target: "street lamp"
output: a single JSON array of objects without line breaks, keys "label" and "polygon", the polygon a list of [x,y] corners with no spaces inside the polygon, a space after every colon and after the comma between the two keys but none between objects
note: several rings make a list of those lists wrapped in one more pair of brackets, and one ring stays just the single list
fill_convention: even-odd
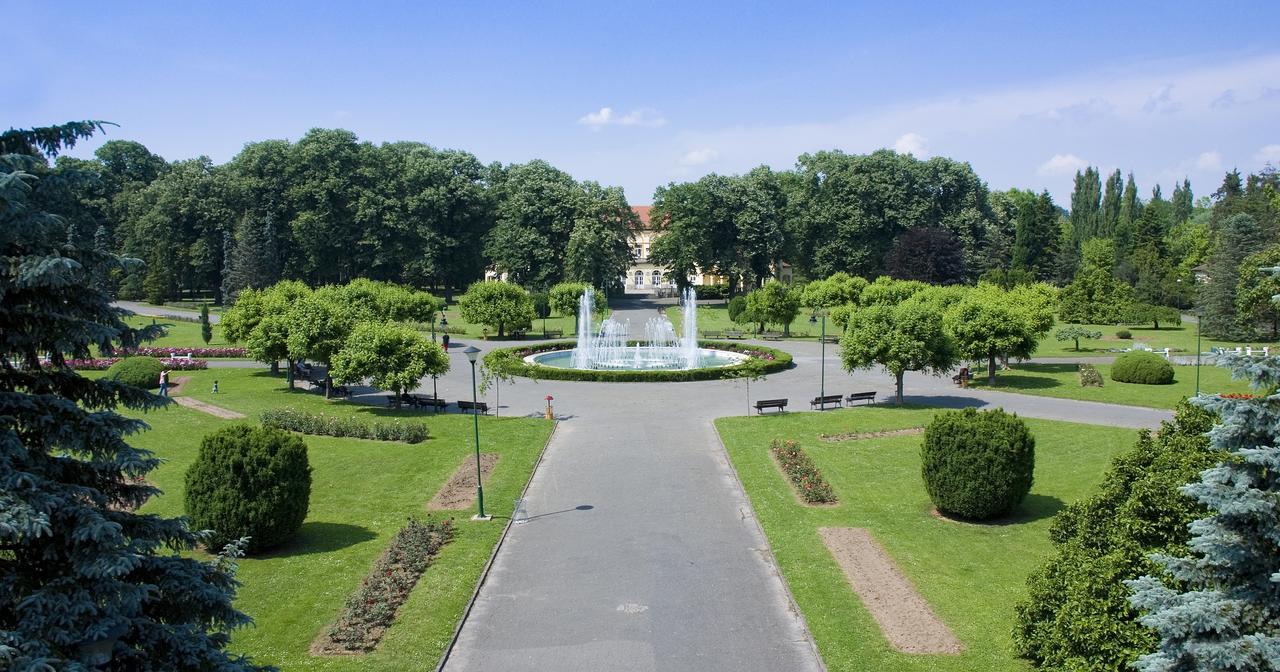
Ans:
[{"label": "street lamp", "polygon": [[480,451],[478,424],[478,403],[475,366],[480,350],[473,345],[469,345],[463,352],[471,364],[473,391],[473,404],[472,408],[475,445],[475,453],[477,477],[477,491],[478,513],[472,520],[489,520],[490,516],[485,515],[481,474]]},{"label": "street lamp", "polygon": [[811,324],[817,323],[819,315],[821,318],[821,328],[820,345],[821,349],[820,384],[820,410],[825,410],[825,345],[826,341],[825,326],[826,310],[819,310],[812,314],[809,319]]}]

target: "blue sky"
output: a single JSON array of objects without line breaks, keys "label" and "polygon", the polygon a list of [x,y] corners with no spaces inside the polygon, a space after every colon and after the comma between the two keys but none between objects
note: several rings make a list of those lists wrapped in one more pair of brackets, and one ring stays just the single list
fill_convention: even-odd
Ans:
[{"label": "blue sky", "polygon": [[[1133,171],[1144,193],[1158,180],[1169,194],[1174,180],[1189,176],[1197,196],[1211,193],[1231,166],[1249,172],[1280,161],[1280,49],[1266,2],[1213,8],[1209,3],[1019,3],[1014,7],[969,3],[634,3],[237,3],[95,3],[0,0],[5,17],[22,16],[29,32],[9,38],[9,60],[0,74],[0,127],[26,127],[89,117],[120,123],[105,137],[137,140],[171,161],[203,154],[224,163],[248,141],[299,137],[311,127],[344,127],[373,142],[411,140],[470,151],[486,162],[544,159],[580,178],[624,187],[632,204],[650,203],[655,186],[715,172],[738,173],[764,163],[785,170],[804,152],[835,148],[856,154],[884,147],[970,162],[992,188],[1047,188],[1065,205],[1075,170],[1088,164]],[[98,143],[90,143],[72,153],[87,156]]]}]

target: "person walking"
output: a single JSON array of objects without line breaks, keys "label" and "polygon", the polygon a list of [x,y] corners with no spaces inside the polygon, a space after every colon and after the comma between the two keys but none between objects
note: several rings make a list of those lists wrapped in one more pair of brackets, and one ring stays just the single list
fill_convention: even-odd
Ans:
[{"label": "person walking", "polygon": [[168,393],[170,370],[162,370],[159,379],[159,392],[160,396],[168,397]]},{"label": "person walking", "polygon": [[450,341],[450,337],[448,333],[444,333],[442,336],[443,349],[447,352],[449,348]]}]

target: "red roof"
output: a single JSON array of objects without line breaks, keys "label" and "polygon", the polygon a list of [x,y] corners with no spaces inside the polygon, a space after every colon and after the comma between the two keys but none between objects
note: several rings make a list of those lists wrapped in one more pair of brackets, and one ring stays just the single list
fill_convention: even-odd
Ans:
[{"label": "red roof", "polygon": [[648,227],[650,224],[650,211],[652,206],[632,206],[633,211],[636,213],[644,227]]}]

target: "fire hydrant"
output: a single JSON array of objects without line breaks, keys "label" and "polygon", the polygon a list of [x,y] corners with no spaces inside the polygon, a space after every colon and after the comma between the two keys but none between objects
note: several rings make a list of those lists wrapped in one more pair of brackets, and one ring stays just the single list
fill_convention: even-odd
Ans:
[{"label": "fire hydrant", "polygon": [[545,414],[545,418],[549,420],[554,420],[554,415],[553,410],[551,402],[553,401],[553,396],[547,395],[545,399],[547,403]]}]

